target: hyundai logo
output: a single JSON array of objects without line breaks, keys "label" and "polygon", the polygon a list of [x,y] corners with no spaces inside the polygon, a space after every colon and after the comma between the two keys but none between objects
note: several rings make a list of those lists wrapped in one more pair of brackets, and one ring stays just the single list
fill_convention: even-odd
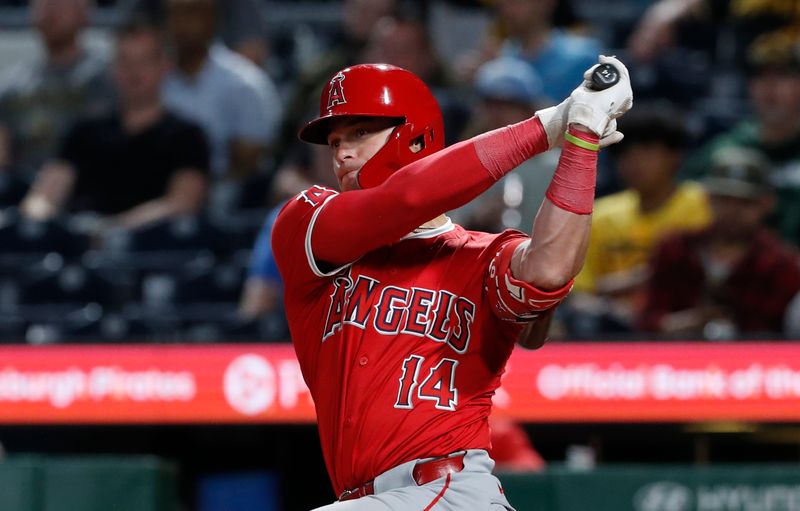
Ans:
[{"label": "hyundai logo", "polygon": [[689,488],[680,484],[668,481],[659,481],[642,487],[636,492],[633,498],[634,509],[637,511],[691,511],[692,507],[692,490]]}]

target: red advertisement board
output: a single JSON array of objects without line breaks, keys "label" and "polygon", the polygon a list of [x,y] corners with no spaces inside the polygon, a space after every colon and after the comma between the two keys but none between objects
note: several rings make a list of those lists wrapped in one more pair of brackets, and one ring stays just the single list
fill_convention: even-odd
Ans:
[{"label": "red advertisement board", "polygon": [[[116,423],[120,424],[313,422],[314,407],[290,345],[220,345],[202,346],[151,345],[141,346],[102,346],[0,347],[0,424]],[[748,343],[726,344],[688,343],[556,343],[535,351],[515,350],[495,401],[495,413],[526,421],[575,422],[623,422],[646,421],[688,422],[711,420],[800,421],[800,343]]]}]

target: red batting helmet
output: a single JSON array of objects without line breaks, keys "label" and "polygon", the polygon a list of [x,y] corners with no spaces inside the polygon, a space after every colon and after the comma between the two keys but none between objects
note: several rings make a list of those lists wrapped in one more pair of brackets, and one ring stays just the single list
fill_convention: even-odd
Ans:
[{"label": "red batting helmet", "polygon": [[[373,187],[381,183],[399,168],[444,148],[444,130],[442,114],[436,99],[421,79],[407,70],[387,64],[361,64],[343,69],[333,76],[321,94],[319,116],[303,127],[299,133],[299,138],[306,142],[327,145],[330,122],[337,117],[358,116],[396,118],[398,123],[387,142],[358,172],[358,184],[363,188]],[[412,152],[410,145],[420,142],[423,148],[417,152]]]}]

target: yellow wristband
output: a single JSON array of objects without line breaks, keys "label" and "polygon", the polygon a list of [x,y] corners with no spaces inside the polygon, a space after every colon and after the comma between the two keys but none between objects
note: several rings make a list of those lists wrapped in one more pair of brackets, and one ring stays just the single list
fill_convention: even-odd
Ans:
[{"label": "yellow wristband", "polygon": [[565,140],[579,147],[596,152],[600,150],[599,144],[592,143],[584,140],[569,133],[570,132],[565,132],[564,136]]}]

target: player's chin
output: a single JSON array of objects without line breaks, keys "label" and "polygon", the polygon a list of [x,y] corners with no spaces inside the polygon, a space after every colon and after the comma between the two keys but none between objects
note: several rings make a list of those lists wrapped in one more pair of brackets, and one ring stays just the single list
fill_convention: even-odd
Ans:
[{"label": "player's chin", "polygon": [[339,179],[339,183],[341,191],[349,191],[356,190],[360,189],[357,178],[358,175],[358,171],[351,171],[346,174]]}]

